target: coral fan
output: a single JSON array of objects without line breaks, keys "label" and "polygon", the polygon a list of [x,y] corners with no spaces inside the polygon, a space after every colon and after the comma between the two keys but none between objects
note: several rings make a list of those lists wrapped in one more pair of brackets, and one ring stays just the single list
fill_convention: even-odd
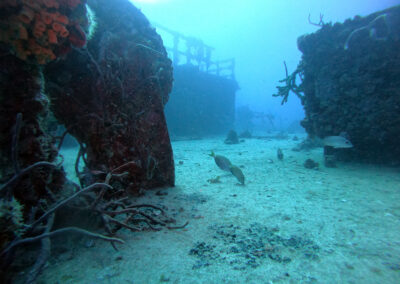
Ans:
[{"label": "coral fan", "polygon": [[23,60],[40,64],[45,64],[67,53],[73,45],[81,49],[86,43],[86,35],[84,31],[87,27],[89,22],[87,16],[85,0],[5,0],[0,5],[0,13],[8,16],[0,21],[0,41],[9,45],[17,57]]}]

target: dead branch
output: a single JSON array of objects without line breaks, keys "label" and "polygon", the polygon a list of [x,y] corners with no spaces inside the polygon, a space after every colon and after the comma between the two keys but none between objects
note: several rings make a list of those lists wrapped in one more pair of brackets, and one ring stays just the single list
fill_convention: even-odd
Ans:
[{"label": "dead branch", "polygon": [[61,148],[64,141],[66,135],[67,135],[69,131],[67,128],[63,133],[60,138],[60,140],[57,147],[57,151],[59,152]]},{"label": "dead branch", "polygon": [[62,228],[48,233],[44,233],[40,235],[33,237],[22,239],[14,242],[9,245],[1,254],[1,256],[5,255],[6,254],[16,247],[24,244],[33,243],[43,239],[44,238],[50,238],[58,235],[62,235],[68,233],[76,233],[85,235],[90,237],[99,239],[111,242],[115,242],[123,244],[125,243],[122,239],[111,237],[105,236],[101,234],[91,232],[81,228],[75,227],[65,227],[67,228]]},{"label": "dead branch", "polygon": [[310,13],[308,16],[308,20],[309,24],[320,27],[323,27],[325,24],[323,20],[323,15],[324,14],[320,13],[320,18],[318,23],[314,22],[311,21],[311,17]]},{"label": "dead branch", "polygon": [[168,229],[181,229],[186,227],[189,223],[189,221],[186,221],[183,225],[179,226],[167,226]]},{"label": "dead branch", "polygon": [[18,158],[18,145],[21,127],[22,121],[22,117],[23,119],[22,113],[18,113],[16,117],[16,122],[13,130],[12,139],[11,151],[12,161],[14,169],[14,176],[5,183],[0,187],[0,194],[4,193],[6,188],[10,187],[10,191],[7,193],[11,196],[13,194],[12,190],[12,186],[13,186],[25,175],[34,169],[41,166],[54,167],[54,168],[60,166],[46,161],[40,161],[33,164],[21,170],[19,165]]},{"label": "dead branch", "polygon": [[151,51],[156,54],[162,57],[166,56],[163,53],[152,48],[143,44],[136,44],[136,47],[140,47]]},{"label": "dead branch", "polygon": [[83,193],[91,190],[97,187],[101,187],[111,189],[113,188],[109,185],[104,183],[95,183],[91,185],[87,187],[86,187],[67,198],[57,204],[51,209],[49,210],[45,213],[38,219],[32,224],[30,226],[33,228],[45,219],[51,214],[53,213],[67,203],[78,196]]},{"label": "dead branch", "polygon": [[127,167],[128,166],[132,165],[137,166],[137,163],[133,161],[130,161],[112,170],[111,173],[113,175],[118,172],[122,169]]},{"label": "dead branch", "polygon": [[116,219],[112,217],[108,216],[106,216],[106,217],[109,223],[110,222],[114,223],[120,226],[121,227],[127,228],[128,229],[134,232],[137,231],[141,231],[141,228],[136,227],[132,227],[132,226],[127,224],[127,223],[119,221]]},{"label": "dead branch", "polygon": [[[30,221],[26,226],[25,235],[30,237],[18,238],[14,240],[0,253],[0,257],[10,257],[13,250],[19,246],[40,241],[42,242],[41,250],[34,265],[28,275],[27,283],[33,283],[43,268],[51,252],[51,237],[71,233],[76,233],[107,241],[116,249],[115,243],[124,243],[124,241],[118,238],[112,237],[119,229],[124,228],[134,232],[149,229],[155,231],[161,230],[163,226],[169,229],[178,229],[186,227],[188,222],[181,226],[169,226],[170,223],[175,223],[174,219],[167,216],[164,210],[157,206],[149,204],[130,204],[128,195],[123,189],[114,189],[110,184],[111,179],[121,177],[130,173],[126,171],[132,166],[137,166],[137,162],[131,161],[115,168],[108,173],[98,172],[105,175],[105,183],[95,183],[82,189],[78,185],[73,184],[78,190],[70,196],[58,202],[45,212],[35,221],[35,217],[38,207],[33,207]],[[94,233],[78,227],[67,227],[51,231],[56,211],[81,195],[99,187],[102,189],[96,192],[91,205],[86,208],[101,216],[105,230],[110,236]],[[57,165],[46,162],[39,162],[20,171],[9,181],[1,187],[2,192],[8,187],[13,188],[20,177],[39,166],[43,166],[56,167]],[[78,167],[79,161],[84,151],[82,145],[74,168]],[[110,190],[110,194],[105,195],[106,190]],[[155,215],[154,210],[160,211]],[[42,224],[46,221],[46,226]],[[136,225],[142,223],[146,225]],[[152,209],[152,212],[146,212]],[[156,216],[162,216],[161,219]],[[144,212],[140,209],[147,210]]]},{"label": "dead branch", "polygon": [[[51,253],[51,241],[49,237],[41,239],[41,243],[42,245],[41,250],[38,256],[34,266],[28,274],[27,278],[26,283],[35,283],[35,281],[38,276],[41,272],[49,257]],[[55,215],[53,213],[48,219],[47,225],[44,233],[48,233],[50,232],[54,222]]]},{"label": "dead branch", "polygon": [[21,170],[20,171],[18,174],[16,174],[8,181],[0,187],[0,194],[3,194],[3,192],[6,188],[11,187],[15,185],[17,181],[25,175],[36,168],[44,166],[45,167],[56,168],[60,166],[49,162],[43,161],[39,161],[41,162],[37,162]]}]

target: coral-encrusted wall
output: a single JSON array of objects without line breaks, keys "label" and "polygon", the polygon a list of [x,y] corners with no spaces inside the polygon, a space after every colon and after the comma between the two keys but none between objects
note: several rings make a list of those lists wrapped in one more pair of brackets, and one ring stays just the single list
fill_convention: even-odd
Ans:
[{"label": "coral-encrusted wall", "polygon": [[[82,229],[77,229],[73,215],[86,215],[94,225],[101,219],[108,235],[113,234],[121,227],[122,222],[114,218],[116,214],[122,214],[126,227],[134,231],[141,229],[127,224],[135,222],[136,211],[114,213],[120,208],[127,208],[129,193],[138,193],[143,188],[174,185],[174,167],[172,151],[164,115],[164,107],[168,100],[172,85],[172,67],[160,37],[150,25],[144,15],[127,0],[0,0],[0,213],[0,275],[1,283],[8,283],[13,271],[10,267],[17,257],[25,262],[14,267],[28,265],[30,258],[24,249],[20,251],[15,248],[23,248],[23,244],[39,241],[41,248],[33,267],[26,274],[26,283],[33,283],[50,256],[51,244],[49,234],[63,234],[69,231],[92,235]],[[80,157],[85,164],[85,171],[78,174],[82,185],[88,188],[77,191],[77,186],[67,181],[62,165],[63,159],[58,153],[61,140],[49,129],[55,118],[81,143]],[[57,228],[66,219],[75,226],[56,232]],[[90,190],[92,194],[91,206],[81,194]],[[65,203],[67,196],[84,207],[80,210],[70,202]],[[153,230],[154,217],[148,217],[147,223]],[[124,243],[124,241],[103,236],[108,241]],[[164,226],[174,220],[156,222]],[[114,210],[108,215],[107,209]]]},{"label": "coral-encrusted wall", "polygon": [[297,44],[303,54],[300,66],[304,79],[302,85],[305,94],[304,105],[306,116],[302,123],[309,135],[322,137],[330,135],[338,135],[342,132],[346,133],[354,145],[354,149],[338,152],[343,158],[349,158],[363,161],[399,164],[400,159],[400,5],[365,17],[356,17],[343,23],[329,24],[325,25],[315,33],[300,37]]},{"label": "coral-encrusted wall", "polygon": [[[0,87],[4,120],[2,146],[3,180],[13,173],[9,157],[11,132],[17,112],[22,112],[25,122],[30,119],[46,122],[47,116],[33,117],[47,111],[49,101],[53,114],[83,146],[83,156],[87,166],[85,174],[80,176],[85,185],[98,181],[104,181],[107,173],[114,172],[112,183],[118,183],[119,187],[136,192],[140,189],[174,184],[174,169],[172,151],[164,115],[164,107],[168,100],[172,85],[172,67],[160,37],[150,25],[146,17],[127,0],[108,1],[104,0],[6,0],[0,2],[0,41],[2,74]],[[41,148],[53,148],[47,133],[38,124],[36,132],[29,134],[38,137],[34,143],[38,153],[28,152],[23,153],[32,163],[38,160],[36,156],[51,162],[57,154],[44,149],[46,155],[41,155]],[[43,103],[41,110],[35,108]]]},{"label": "coral-encrusted wall", "polygon": [[[55,137],[51,136],[48,130],[49,109],[50,101],[44,91],[44,80],[42,70],[42,65],[62,57],[74,47],[83,47],[87,41],[82,26],[87,24],[85,1],[74,0],[3,0],[0,3],[0,164],[0,247],[1,251],[16,238],[21,238],[23,234],[33,233],[27,227],[46,210],[65,195],[65,174],[60,162]],[[0,279],[6,284],[13,253],[2,252],[0,258]]]},{"label": "coral-encrusted wall", "polygon": [[[31,65],[11,55],[2,55],[0,59],[0,68],[1,72],[0,83],[0,183],[4,183],[16,173],[16,166],[21,170],[37,162],[42,161],[57,163],[57,152],[54,139],[47,133],[46,121],[49,110],[49,99],[43,94],[42,77],[38,66]],[[25,217],[31,213],[31,209],[40,203],[44,207],[46,201],[51,201],[61,190],[64,184],[64,173],[62,168],[39,167],[22,177],[13,190],[12,195],[24,205]],[[17,114],[21,114],[20,134],[14,145],[13,143]],[[15,162],[12,158],[12,148],[17,147]],[[0,198],[4,198],[4,190]]]},{"label": "coral-encrusted wall", "polygon": [[[96,15],[97,28],[93,38],[89,42],[86,49],[73,51],[63,60],[48,64],[44,70],[46,82],[46,90],[52,101],[51,108],[56,117],[85,148],[87,167],[83,180],[87,184],[97,181],[104,181],[106,174],[114,170],[115,175],[126,171],[128,175],[112,179],[112,185],[136,192],[140,189],[174,184],[174,169],[172,152],[163,109],[167,101],[172,85],[172,71],[171,62],[167,57],[161,38],[150,25],[144,15],[127,0],[89,0],[88,4]],[[116,170],[120,166],[124,167]]]}]

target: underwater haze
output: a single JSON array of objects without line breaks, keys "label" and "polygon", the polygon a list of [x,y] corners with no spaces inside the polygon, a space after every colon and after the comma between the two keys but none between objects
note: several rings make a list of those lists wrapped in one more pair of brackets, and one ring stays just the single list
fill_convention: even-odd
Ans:
[{"label": "underwater haze", "polygon": [[203,284],[272,284],[276,283],[335,284],[400,284],[400,1],[387,0],[0,0],[0,283],[81,284]]},{"label": "underwater haze", "polygon": [[[281,99],[271,97],[276,91],[277,82],[285,77],[284,61],[286,61],[290,73],[296,68],[301,56],[296,44],[298,37],[304,34],[315,32],[318,28],[308,23],[309,14],[312,21],[318,23],[321,14],[325,23],[342,22],[357,15],[364,16],[400,3],[395,0],[323,0],[281,0],[277,1],[267,0],[204,0],[136,0],[131,0],[155,25],[160,24],[188,36],[192,36],[200,39],[205,43],[215,48],[213,55],[214,59],[235,58],[236,64],[235,73],[240,89],[237,93],[236,107],[247,105],[254,111],[270,113],[275,116],[279,126],[284,130],[294,120],[301,120],[304,116],[303,109],[298,99],[294,96],[282,107]],[[165,36],[164,40],[166,45],[170,44],[169,38]]]}]

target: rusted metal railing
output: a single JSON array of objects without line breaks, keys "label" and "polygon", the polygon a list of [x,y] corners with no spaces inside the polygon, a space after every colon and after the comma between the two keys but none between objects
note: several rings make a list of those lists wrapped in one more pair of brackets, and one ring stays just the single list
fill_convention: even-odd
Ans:
[{"label": "rusted metal railing", "polygon": [[167,28],[159,24],[155,24],[156,29],[172,36],[172,47],[167,44],[166,48],[172,60],[174,65],[188,64],[197,65],[200,71],[231,79],[235,79],[234,69],[235,71],[235,58],[230,59],[214,61],[211,59],[214,48],[205,44],[199,39],[193,37],[189,37]]}]

